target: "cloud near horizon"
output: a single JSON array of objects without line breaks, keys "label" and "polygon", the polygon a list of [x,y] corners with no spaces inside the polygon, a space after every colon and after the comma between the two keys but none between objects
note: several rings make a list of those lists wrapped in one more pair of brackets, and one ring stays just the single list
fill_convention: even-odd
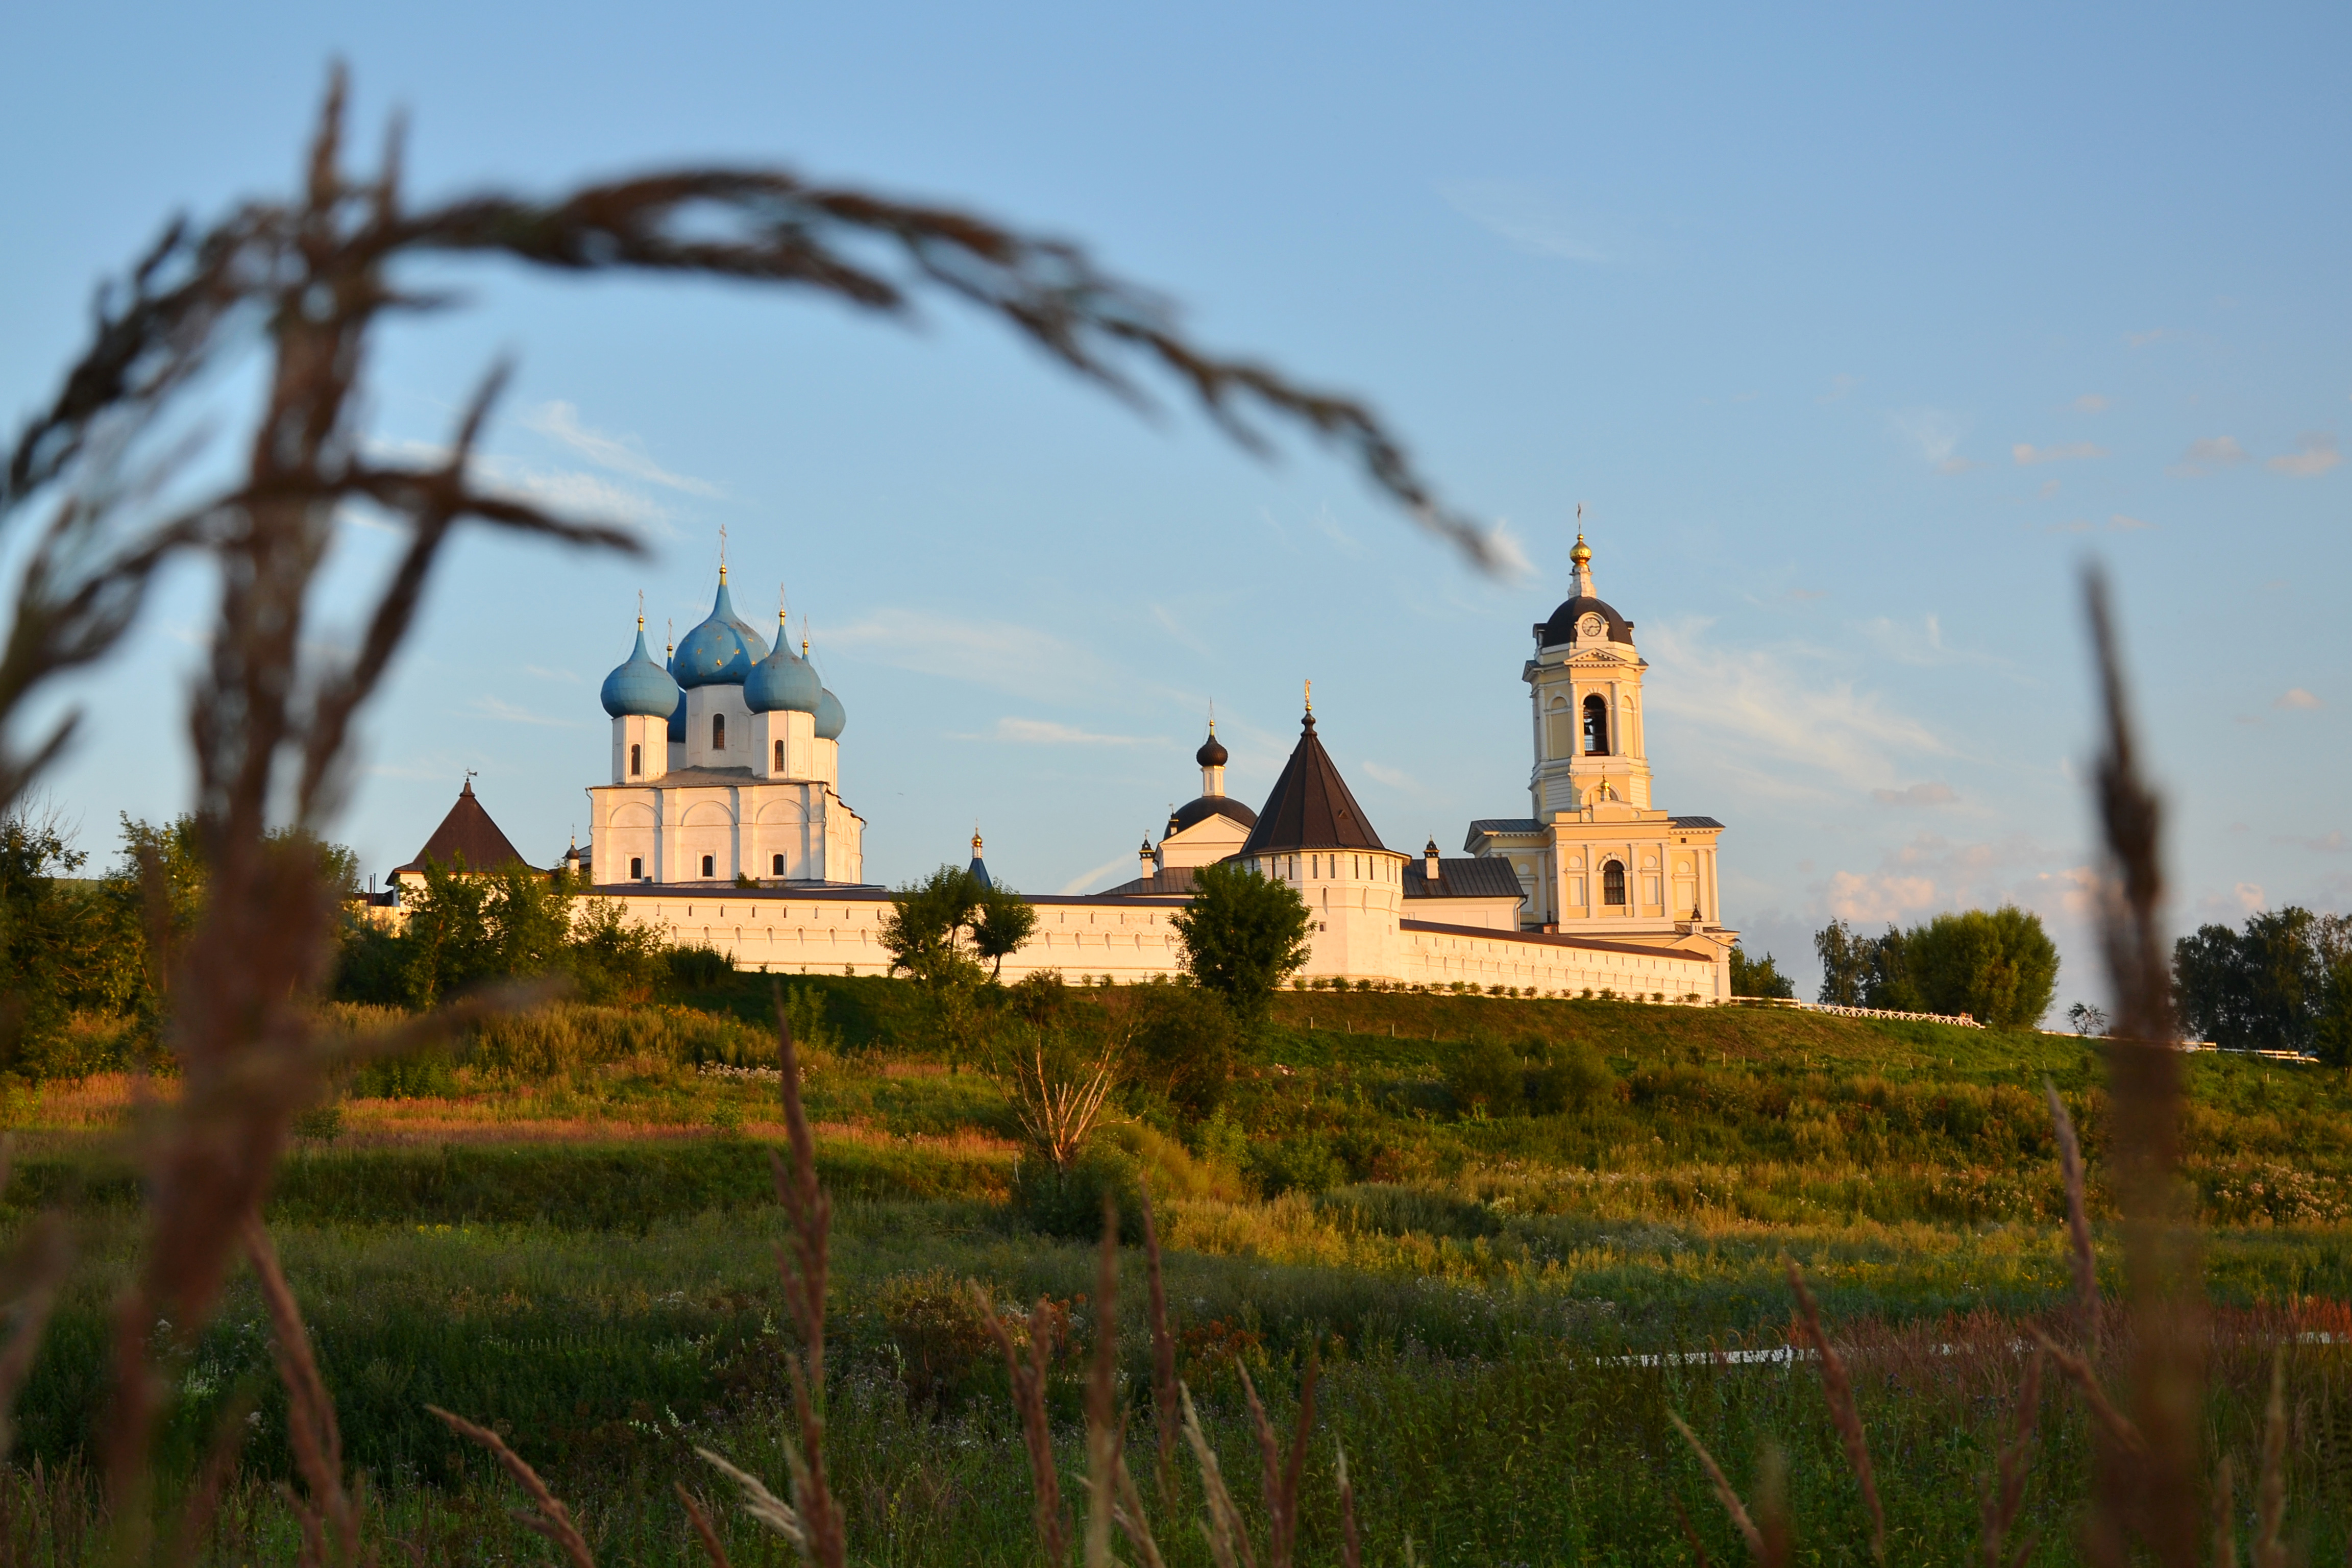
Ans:
[{"label": "cloud near horizon", "polygon": [[2292,453],[2270,458],[2265,466],[2273,471],[2296,478],[2315,478],[2338,466],[2342,459],[2332,433],[2318,431],[2307,431],[2297,437]]},{"label": "cloud near horizon", "polygon": [[606,434],[582,424],[575,405],[561,400],[548,402],[525,414],[519,422],[526,428],[553,439],[599,467],[621,475],[705,499],[725,499],[726,492],[715,483],[666,469],[644,450],[642,440],[633,436]]},{"label": "cloud near horizon", "polygon": [[2025,443],[2014,444],[2011,448],[2012,460],[2019,466],[2033,466],[2055,462],[2100,458],[2109,456],[2108,450],[2086,440],[2047,447],[2039,447]]}]

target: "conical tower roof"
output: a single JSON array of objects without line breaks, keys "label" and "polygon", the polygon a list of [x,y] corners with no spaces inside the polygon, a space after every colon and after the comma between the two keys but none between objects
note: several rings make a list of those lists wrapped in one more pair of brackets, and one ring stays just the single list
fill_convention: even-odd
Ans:
[{"label": "conical tower roof", "polygon": [[464,782],[459,797],[413,861],[395,871],[421,871],[427,861],[437,862],[446,868],[454,868],[461,857],[467,871],[486,872],[523,859],[474,795],[469,777]]},{"label": "conical tower roof", "polygon": [[1328,848],[1385,849],[1381,842],[1318,738],[1311,709],[1303,718],[1301,737],[1259,814],[1256,822],[1238,856]]}]

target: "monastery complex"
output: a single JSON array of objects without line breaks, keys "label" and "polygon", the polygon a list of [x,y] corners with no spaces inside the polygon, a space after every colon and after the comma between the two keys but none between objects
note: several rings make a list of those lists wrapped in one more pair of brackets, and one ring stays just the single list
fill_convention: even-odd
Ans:
[{"label": "monastery complex", "polygon": [[[1529,815],[1470,822],[1460,857],[1405,853],[1384,844],[1318,738],[1310,702],[1295,749],[1267,797],[1255,808],[1223,793],[1227,752],[1211,731],[1197,754],[1202,793],[1171,816],[1158,844],[1142,843],[1135,878],[1089,896],[1034,896],[1036,934],[1003,964],[1006,979],[1045,969],[1129,983],[1181,972],[1181,951],[1169,917],[1188,900],[1198,867],[1233,858],[1296,888],[1313,913],[1310,959],[1298,978],[1601,993],[1700,1004],[1727,999],[1730,944],[1718,903],[1717,820],[1655,806],[1634,625],[1595,594],[1589,547],[1578,537],[1572,593],[1539,625],[1521,672],[1530,701]],[[841,796],[839,763],[846,710],[779,626],[773,647],[733,611],[722,566],[712,612],[658,662],[647,652],[641,617],[634,653],[604,679],[600,697],[612,723],[607,781],[589,787],[591,841],[565,861],[593,890],[679,943],[709,945],[752,971],[885,973],[891,961],[878,940],[890,889],[863,880],[863,819]],[[468,784],[418,859],[393,873],[395,889],[419,877],[426,858],[482,867],[518,858]],[[987,876],[976,835],[971,868]]]}]

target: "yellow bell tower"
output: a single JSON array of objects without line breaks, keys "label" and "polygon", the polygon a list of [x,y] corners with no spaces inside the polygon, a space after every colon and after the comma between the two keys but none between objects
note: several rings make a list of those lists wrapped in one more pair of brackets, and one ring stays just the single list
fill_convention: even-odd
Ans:
[{"label": "yellow bell tower", "polygon": [[1534,763],[1529,784],[1534,816],[1541,819],[1612,800],[1643,809],[1651,805],[1652,778],[1646,753],[1642,684],[1647,667],[1633,644],[1633,624],[1595,594],[1591,569],[1591,552],[1580,531],[1571,555],[1575,570],[1575,590],[1535,632],[1538,649],[1524,668],[1534,709]]}]

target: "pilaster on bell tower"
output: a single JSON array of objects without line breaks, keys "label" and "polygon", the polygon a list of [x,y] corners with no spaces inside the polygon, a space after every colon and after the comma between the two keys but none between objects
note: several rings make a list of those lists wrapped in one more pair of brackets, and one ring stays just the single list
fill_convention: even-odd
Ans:
[{"label": "pilaster on bell tower", "polygon": [[1591,569],[1591,552],[1580,531],[1571,556],[1575,571],[1574,592],[1546,622],[1534,626],[1537,652],[1522,670],[1532,694],[1534,759],[1529,785],[1535,816],[1539,820],[1616,803],[1644,810],[1651,805],[1652,777],[1646,752],[1643,679],[1647,668],[1633,644],[1633,624],[1596,595]]}]

